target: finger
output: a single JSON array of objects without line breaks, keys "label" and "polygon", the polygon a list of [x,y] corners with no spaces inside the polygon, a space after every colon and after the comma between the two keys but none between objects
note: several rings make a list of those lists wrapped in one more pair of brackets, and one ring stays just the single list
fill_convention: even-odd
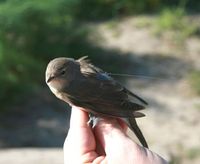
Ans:
[{"label": "finger", "polygon": [[124,134],[125,132],[126,134],[128,127],[124,120],[123,120],[119,118],[118,120],[117,118],[117,120],[119,124],[123,130]]},{"label": "finger", "polygon": [[70,123],[70,128],[68,133],[67,140],[70,140],[71,143],[73,143],[73,147],[79,148],[81,154],[83,154],[88,151],[90,151],[93,149],[95,149],[95,142],[93,133],[91,128],[87,123],[89,118],[88,117],[88,113],[83,110],[83,108],[78,108],[80,107],[73,106],[72,109],[72,111]]},{"label": "finger", "polygon": [[87,123],[89,118],[88,115],[88,113],[84,111],[84,109],[79,107],[73,106],[72,105],[72,109],[70,123],[70,128],[74,128],[72,127],[77,128],[88,127]]},{"label": "finger", "polygon": [[[91,127],[87,124],[88,120],[88,113],[86,112],[81,108],[73,106],[72,109],[70,124],[69,132],[64,144],[64,149],[65,157],[66,155],[65,161],[75,161],[73,160],[80,161],[78,162],[79,164],[81,160],[82,161],[81,163],[85,163],[85,161],[91,161],[96,158],[97,154],[95,152],[96,144],[93,133]],[[72,162],[75,163],[77,162]]]},{"label": "finger", "polygon": [[127,151],[131,150],[128,148],[132,147],[133,141],[128,137],[124,131],[124,130],[120,125],[117,119],[111,118],[101,118],[97,124],[94,130],[95,130],[95,135],[98,139],[102,145],[105,151],[106,157],[112,161],[114,163],[121,163],[125,162],[120,160],[124,160],[124,156],[126,156]]},{"label": "finger", "polygon": [[105,156],[105,151],[103,147],[102,146],[102,145],[98,139],[99,138],[95,136],[96,140],[96,151],[99,156]]},{"label": "finger", "polygon": [[124,137],[125,134],[124,133],[120,125],[119,126],[119,122],[116,119],[112,118],[101,117],[100,119],[99,117],[98,123],[96,125],[94,130],[96,135],[103,146],[104,147],[105,147],[105,143],[106,139],[110,139],[111,136],[114,137],[115,136],[112,136],[114,134],[116,134],[117,137]]}]

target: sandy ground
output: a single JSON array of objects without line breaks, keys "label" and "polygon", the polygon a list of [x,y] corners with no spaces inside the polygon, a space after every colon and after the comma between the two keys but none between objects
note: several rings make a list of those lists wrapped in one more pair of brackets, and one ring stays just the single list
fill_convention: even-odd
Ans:
[{"label": "sandy ground", "polygon": [[8,149],[0,150],[0,164],[63,164],[63,153],[62,149],[58,148],[23,148],[19,149]]}]

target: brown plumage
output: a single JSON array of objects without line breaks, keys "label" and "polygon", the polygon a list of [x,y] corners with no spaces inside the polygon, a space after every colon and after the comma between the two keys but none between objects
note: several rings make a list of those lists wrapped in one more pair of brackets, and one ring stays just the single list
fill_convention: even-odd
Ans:
[{"label": "brown plumage", "polygon": [[[53,60],[48,64],[46,71],[46,81],[48,85],[51,90],[57,97],[71,105],[82,107],[87,110],[87,112],[94,114],[96,116],[109,116],[114,117],[125,118],[126,122],[129,127],[136,135],[144,147],[148,147],[148,146],[142,133],[137,125],[135,118],[144,116],[145,115],[137,111],[144,109],[144,105],[148,105],[145,101],[130,91],[128,90],[99,68],[96,67],[90,63],[86,56],[76,60],[69,58],[60,57]],[[131,101],[132,98],[135,101]]]}]

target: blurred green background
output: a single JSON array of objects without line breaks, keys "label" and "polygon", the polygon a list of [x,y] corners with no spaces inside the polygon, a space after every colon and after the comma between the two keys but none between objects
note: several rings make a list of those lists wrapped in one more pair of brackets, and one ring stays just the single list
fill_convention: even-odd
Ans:
[{"label": "blurred green background", "polygon": [[[67,125],[70,113],[69,110],[62,110],[67,106],[57,99],[51,94],[46,85],[44,79],[45,70],[46,66],[51,59],[61,56],[72,57],[76,59],[87,54],[94,63],[108,72],[135,74],[166,79],[168,87],[173,82],[183,85],[187,83],[187,89],[182,90],[182,95],[186,95],[191,99],[199,100],[200,90],[200,37],[200,18],[199,14],[200,8],[200,0],[123,0],[119,1],[115,0],[47,0],[43,1],[39,0],[0,0],[0,100],[1,104],[0,113],[0,144],[1,148],[8,147],[58,147],[62,145],[66,132]],[[168,158],[174,163],[191,162],[200,156],[200,149],[195,148],[187,149],[186,158],[184,153],[168,154]],[[142,81],[135,82],[138,87],[138,92],[143,91],[146,98],[154,106],[159,99],[158,97],[153,101],[145,91],[147,85],[152,86],[151,81],[143,82],[144,78]],[[129,46],[129,41],[123,41],[115,44],[126,30],[128,34],[128,30],[136,36],[135,42]],[[147,39],[134,49],[134,43],[140,42],[141,36],[146,34],[147,32],[151,34]],[[128,86],[135,80],[130,79],[123,83]],[[160,82],[153,81],[155,88],[160,86]],[[200,103],[195,104],[199,115]],[[194,49],[187,49],[187,44]],[[103,45],[107,40],[109,44]],[[59,132],[58,127],[62,127]],[[13,135],[20,136],[15,138]],[[156,45],[157,41],[160,45]],[[49,136],[49,140],[45,139]]]}]

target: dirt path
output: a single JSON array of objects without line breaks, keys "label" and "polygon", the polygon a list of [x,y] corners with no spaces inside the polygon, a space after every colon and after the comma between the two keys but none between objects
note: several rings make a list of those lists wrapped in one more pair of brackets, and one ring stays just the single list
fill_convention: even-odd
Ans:
[{"label": "dirt path", "polygon": [[0,150],[0,164],[63,164],[63,153],[62,149],[56,148],[34,148],[22,148],[20,149],[10,149]]}]

